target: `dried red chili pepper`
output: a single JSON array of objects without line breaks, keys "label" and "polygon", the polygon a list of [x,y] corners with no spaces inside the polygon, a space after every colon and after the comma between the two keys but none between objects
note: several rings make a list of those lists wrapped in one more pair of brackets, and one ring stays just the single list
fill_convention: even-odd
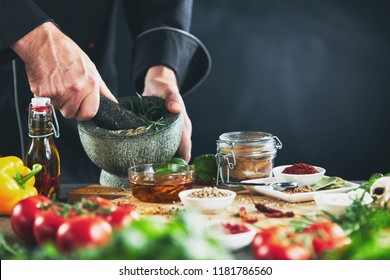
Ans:
[{"label": "dried red chili pepper", "polygon": [[253,203],[255,204],[255,208],[261,212],[267,217],[277,218],[290,217],[294,217],[294,213],[290,211],[285,212],[275,209],[269,207],[263,204],[259,203]]},{"label": "dried red chili pepper", "polygon": [[239,210],[238,215],[242,220],[243,221],[247,223],[251,223],[252,224],[257,222],[258,220],[258,218],[256,217],[248,216],[246,211],[245,207],[240,207]]},{"label": "dried red chili pepper", "polygon": [[[266,217],[278,218],[287,217],[294,217],[295,214],[293,212],[289,211],[285,212],[269,207],[264,204],[260,203],[256,203],[253,197],[252,192],[251,194],[251,198],[255,206],[255,207],[258,211],[263,213]],[[240,218],[241,217],[245,215],[246,215],[246,211],[244,207],[241,207],[239,211]]]},{"label": "dried red chili pepper", "polygon": [[275,209],[274,209],[267,206],[263,204],[259,203],[255,203],[255,208],[261,212],[264,213],[274,213],[276,211],[280,211]]},{"label": "dried red chili pepper", "polygon": [[290,211],[285,212],[279,211],[275,211],[277,212],[269,213],[264,213],[265,216],[271,218],[287,218],[294,217],[294,213]]},{"label": "dried red chili pepper", "polygon": [[297,163],[290,166],[288,167],[283,170],[282,173],[287,174],[314,174],[319,172],[311,165],[303,163]]}]

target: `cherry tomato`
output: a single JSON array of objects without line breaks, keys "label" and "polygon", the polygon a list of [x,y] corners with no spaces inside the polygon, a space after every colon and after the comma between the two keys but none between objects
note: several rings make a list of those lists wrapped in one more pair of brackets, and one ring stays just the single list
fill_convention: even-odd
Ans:
[{"label": "cherry tomato", "polygon": [[75,217],[65,222],[58,228],[57,233],[57,245],[60,250],[65,253],[74,251],[78,249],[85,248],[94,248],[103,246],[107,244],[111,239],[112,233],[112,229],[109,223],[104,220],[100,217],[94,216],[81,216],[79,217]]},{"label": "cherry tomato", "polygon": [[49,242],[56,243],[56,236],[58,228],[66,221],[70,218],[59,215],[57,206],[54,206],[49,209],[45,211],[38,213],[34,222],[33,229],[34,236],[36,240],[39,245],[43,245],[44,243]]},{"label": "cherry tomato", "polygon": [[83,208],[89,212],[101,217],[108,222],[115,230],[123,228],[132,222],[133,220],[138,219],[138,214],[135,210],[135,205],[127,205],[117,206],[109,200],[98,196],[90,196],[83,198],[82,203]]},{"label": "cherry tomato", "polygon": [[345,233],[341,227],[337,224],[330,221],[318,221],[311,224],[303,230],[303,234],[310,235],[312,239],[312,243],[313,249],[315,254],[320,255],[326,251],[328,251],[348,245],[350,242],[350,240]]},{"label": "cherry tomato", "polygon": [[124,206],[120,206],[109,214],[103,217],[112,227],[115,230],[121,229],[125,227],[131,223],[133,221],[138,219],[139,218],[138,214],[135,210],[135,207],[132,205],[122,205]]},{"label": "cherry tomato", "polygon": [[273,226],[268,228],[260,230],[255,236],[252,245],[252,254],[255,259],[268,260],[305,260],[310,259],[310,250],[304,246],[304,243],[299,241],[296,237],[296,234],[287,227],[283,226]]},{"label": "cherry tomato", "polygon": [[35,219],[37,215],[41,210],[42,205],[48,205],[52,202],[50,199],[44,196],[38,195],[40,196],[32,196],[22,200],[16,204],[12,210],[10,218],[12,228],[16,236],[23,241],[31,245],[36,244],[36,242],[33,231],[33,226]]},{"label": "cherry tomato", "polygon": [[103,215],[108,214],[112,211],[114,211],[117,207],[116,205],[109,200],[98,196],[88,196],[83,198],[81,202],[84,209],[90,212],[93,212],[97,214],[101,214]]}]

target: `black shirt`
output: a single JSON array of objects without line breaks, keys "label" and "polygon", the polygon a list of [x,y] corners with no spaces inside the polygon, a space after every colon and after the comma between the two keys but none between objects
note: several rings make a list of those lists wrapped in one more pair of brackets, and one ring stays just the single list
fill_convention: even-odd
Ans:
[{"label": "black shirt", "polygon": [[[117,84],[118,67],[115,55],[117,50],[122,47],[118,31],[121,27],[129,32],[133,47],[122,52],[131,57],[131,73],[128,73],[132,80],[136,91],[143,93],[143,82],[147,69],[155,65],[166,65],[175,71],[182,95],[189,92],[202,82],[210,70],[210,57],[202,42],[189,33],[191,17],[192,1],[182,0],[139,0],[135,1],[105,0],[59,0],[55,1],[49,0],[0,0],[0,90],[0,115],[2,131],[0,135],[0,155],[16,155],[21,157],[18,125],[15,115],[15,103],[12,68],[9,62],[18,56],[9,48],[12,44],[39,25],[47,21],[53,21],[58,27],[81,47],[96,65],[102,77],[115,96],[134,94],[128,91],[122,93]],[[56,141],[61,157],[61,183],[97,182],[100,171],[87,157],[80,143],[75,120],[66,120],[57,113],[60,124],[61,137]],[[22,61],[17,60],[16,67],[17,73],[18,101],[23,129],[22,134],[26,145],[29,140],[27,134],[27,109],[32,96],[27,81]],[[124,16],[127,26],[120,26],[119,16]]]}]

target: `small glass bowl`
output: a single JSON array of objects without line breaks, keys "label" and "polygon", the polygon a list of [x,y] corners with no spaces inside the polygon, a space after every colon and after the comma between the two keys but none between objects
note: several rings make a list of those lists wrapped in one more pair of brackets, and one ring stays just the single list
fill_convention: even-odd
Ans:
[{"label": "small glass bowl", "polygon": [[139,200],[144,202],[157,203],[174,203],[180,201],[178,193],[185,190],[191,189],[195,174],[195,170],[192,166],[183,164],[163,163],[152,163],[148,164],[141,164],[133,166],[128,169],[128,177],[130,182],[133,196]]}]

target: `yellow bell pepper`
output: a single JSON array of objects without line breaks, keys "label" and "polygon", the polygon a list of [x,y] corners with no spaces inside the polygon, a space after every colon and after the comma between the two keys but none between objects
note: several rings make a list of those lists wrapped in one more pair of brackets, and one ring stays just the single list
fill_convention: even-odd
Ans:
[{"label": "yellow bell pepper", "polygon": [[19,158],[15,156],[8,156],[0,158],[0,215],[9,215],[11,212],[13,207],[21,200],[28,197],[32,196],[37,195],[37,190],[34,186],[35,182],[35,178],[34,176],[42,170],[42,166],[39,164],[35,164],[32,168],[34,169],[30,170],[28,167],[24,166],[23,161]]}]

